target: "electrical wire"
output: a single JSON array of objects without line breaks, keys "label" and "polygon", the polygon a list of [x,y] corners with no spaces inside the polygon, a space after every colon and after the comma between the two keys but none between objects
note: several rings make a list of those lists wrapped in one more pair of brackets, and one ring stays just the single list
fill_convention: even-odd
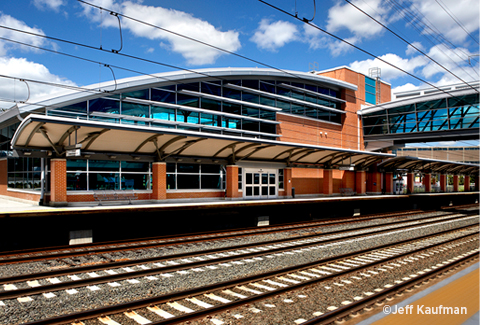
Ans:
[{"label": "electrical wire", "polygon": [[453,13],[450,13],[448,9],[447,11],[446,5],[441,2],[442,1],[436,0],[434,1],[449,15],[452,20],[454,20],[456,24],[462,28],[469,37],[473,39],[476,43],[480,45],[480,44],[471,34],[471,33],[467,31],[465,27],[454,17]]},{"label": "electrical wire", "polygon": [[478,93],[480,93],[480,92],[464,80],[442,65],[434,59],[425,53],[420,49],[395,32],[391,29],[382,23],[366,12],[354,4],[349,0],[344,0],[356,9],[384,28],[401,40],[414,49],[426,57],[434,63],[446,71]]}]

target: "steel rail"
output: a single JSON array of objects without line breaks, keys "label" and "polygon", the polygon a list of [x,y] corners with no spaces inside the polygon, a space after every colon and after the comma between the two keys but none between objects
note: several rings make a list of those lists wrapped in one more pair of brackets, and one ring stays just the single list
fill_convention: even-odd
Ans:
[{"label": "steel rail", "polygon": [[[124,280],[138,277],[154,275],[161,273],[177,271],[214,264],[274,253],[324,244],[341,241],[346,238],[360,238],[374,234],[386,233],[399,230],[422,225],[428,225],[457,219],[457,217],[440,220],[435,220],[414,225],[407,225],[395,228],[375,230],[368,232],[346,237],[328,239],[316,242],[303,243],[296,245],[271,249],[265,251],[246,253],[230,256],[217,258],[204,261],[199,261],[182,264],[148,269],[144,269],[136,271],[96,277],[96,278],[76,280],[41,286],[0,292],[0,299],[11,299],[31,295],[67,289],[83,287],[91,285],[107,283],[107,282]],[[138,260],[119,262],[112,264],[102,264],[83,267],[79,271],[77,267],[73,270],[68,269],[21,275],[10,277],[0,278],[0,284],[10,284],[25,281],[38,280],[55,276],[70,275],[92,271],[104,270],[122,266],[127,266],[171,260],[175,258],[184,258],[200,256],[208,254],[226,252],[231,251],[236,249],[240,250],[245,248],[262,246],[277,243],[291,242],[291,238],[259,243],[252,243],[235,247],[223,248],[194,252],[190,252],[173,255],[143,259],[143,263],[139,263]],[[369,226],[365,228],[379,227],[383,226]],[[341,232],[351,232],[351,230],[342,231]],[[403,221],[404,224],[412,221]]]},{"label": "steel rail", "polygon": [[[260,229],[251,227],[232,230],[220,231],[215,231],[200,233],[195,233],[182,235],[182,239],[169,241],[167,240],[179,238],[174,236],[164,236],[147,238],[137,241],[126,240],[111,242],[104,242],[93,245],[91,244],[83,244],[72,246],[59,246],[55,248],[51,248],[49,251],[57,252],[59,250],[64,250],[69,252],[50,254],[45,254],[39,255],[40,250],[25,250],[0,253],[0,265],[5,264],[28,262],[39,260],[56,259],[61,258],[100,254],[118,251],[134,250],[162,246],[193,243],[210,239],[215,240],[232,238],[236,238],[240,235],[244,236],[265,234],[291,230],[301,230],[307,228],[319,226],[327,226],[348,223],[362,222],[377,219],[380,217],[389,218],[401,217],[410,215],[430,213],[434,211],[420,212],[416,211],[401,213],[356,217],[350,217],[345,220],[339,219],[329,219],[325,220],[311,221],[300,223],[292,223],[284,225],[264,226]],[[136,245],[137,242],[150,242],[148,243]],[[165,242],[155,243],[151,241],[161,241],[165,239]],[[19,254],[25,255],[32,254],[38,255],[22,256],[18,257]],[[99,248],[109,245],[115,246],[107,248]],[[131,247],[125,247],[126,243],[132,245]],[[89,249],[93,247],[97,248]]]},{"label": "steel rail", "polygon": [[[383,245],[356,252],[323,259],[322,260],[285,268],[280,270],[271,271],[239,279],[220,282],[214,284],[172,293],[156,297],[148,298],[126,303],[93,309],[87,311],[74,313],[28,323],[25,325],[43,325],[49,324],[54,325],[67,324],[74,321],[92,319],[92,318],[115,314],[136,309],[143,308],[153,305],[181,299],[214,291],[233,287],[261,280],[284,275],[289,273],[302,271],[306,269],[341,260],[353,258],[375,250],[388,248],[421,240],[439,236],[446,233],[457,231],[459,229],[455,229],[431,235],[422,236],[418,238],[406,240],[390,244]],[[252,296],[225,304],[211,307],[206,309],[152,324],[172,324],[204,316],[211,313],[233,308],[240,305],[262,299],[285,292],[298,289],[304,286],[314,284],[325,281],[354,272],[378,265],[429,249],[463,239],[472,236],[476,236],[476,234],[468,234],[456,238],[433,244],[406,252],[361,266],[355,267],[316,279],[312,279],[298,284],[294,284],[284,288],[280,288],[274,291],[266,292],[256,296]]]}]

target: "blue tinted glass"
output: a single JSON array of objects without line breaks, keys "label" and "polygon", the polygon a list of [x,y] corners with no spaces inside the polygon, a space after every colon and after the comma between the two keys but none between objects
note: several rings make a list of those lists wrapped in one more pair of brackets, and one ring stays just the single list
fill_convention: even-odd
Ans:
[{"label": "blue tinted glass", "polygon": [[120,110],[120,102],[115,100],[112,100],[104,98],[97,98],[99,99],[95,99],[89,100],[89,112],[101,112],[106,113],[119,114]]},{"label": "blue tinted glass", "polygon": [[368,103],[375,105],[376,103],[376,98],[375,94],[367,93],[365,93],[365,101]]}]

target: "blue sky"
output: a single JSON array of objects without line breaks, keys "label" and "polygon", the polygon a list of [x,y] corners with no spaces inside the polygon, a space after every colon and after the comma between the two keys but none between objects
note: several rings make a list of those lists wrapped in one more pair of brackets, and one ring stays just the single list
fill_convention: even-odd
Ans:
[{"label": "blue sky", "polygon": [[[133,18],[183,34],[259,62],[281,69],[308,71],[310,64],[317,63],[319,71],[345,65],[366,74],[371,67],[381,67],[382,79],[392,84],[393,90],[407,90],[427,87],[427,85],[335,39],[256,0],[232,1],[204,0],[168,0],[158,1],[88,0],[88,2]],[[452,72],[455,76],[440,67],[343,0],[316,1],[315,18],[313,24],[435,85],[442,85],[479,79],[479,0],[358,0],[353,3],[377,19]],[[120,48],[120,35],[124,38],[121,53],[170,65],[191,69],[215,67],[242,67],[263,66],[234,55],[225,53],[142,24],[133,20],[121,18],[121,35],[117,18],[104,11],[74,0],[18,0],[0,2],[0,25],[66,40],[96,48],[115,50]],[[66,43],[33,36],[0,28],[0,37],[47,49],[51,52],[0,39],[0,75],[79,86],[89,85],[112,79],[112,72],[101,65],[54,53],[56,51],[144,73],[168,72],[172,68]],[[313,0],[270,0],[269,2],[298,17],[311,19],[314,14]],[[0,77],[0,98],[20,100],[26,96],[26,87],[22,82]],[[31,100],[58,90],[59,88],[41,84],[29,83]],[[134,76],[138,74],[114,68],[116,78]],[[11,106],[10,102],[0,101],[0,107]]]}]

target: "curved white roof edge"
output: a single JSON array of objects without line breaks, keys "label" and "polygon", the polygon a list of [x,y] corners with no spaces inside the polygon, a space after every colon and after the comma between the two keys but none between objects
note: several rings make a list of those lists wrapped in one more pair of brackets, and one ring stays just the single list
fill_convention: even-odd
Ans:
[{"label": "curved white roof edge", "polygon": [[[95,98],[108,96],[108,92],[125,90],[130,88],[134,89],[138,87],[150,87],[161,82],[177,82],[180,80],[187,80],[209,78],[209,77],[216,78],[236,76],[254,76],[265,77],[265,76],[294,78],[296,76],[308,81],[324,83],[331,86],[353,90],[357,90],[357,86],[343,81],[327,77],[304,72],[285,70],[279,70],[268,68],[208,68],[206,69],[174,71],[154,74],[150,75],[144,75],[99,83],[82,87],[88,89],[92,89],[94,92],[71,90],[59,92],[38,99],[35,104],[27,104],[19,105],[19,109],[21,113],[28,112],[46,106],[66,105],[70,102],[76,102],[82,99],[86,100],[90,98]],[[98,92],[98,89],[103,89],[104,93]]]}]

